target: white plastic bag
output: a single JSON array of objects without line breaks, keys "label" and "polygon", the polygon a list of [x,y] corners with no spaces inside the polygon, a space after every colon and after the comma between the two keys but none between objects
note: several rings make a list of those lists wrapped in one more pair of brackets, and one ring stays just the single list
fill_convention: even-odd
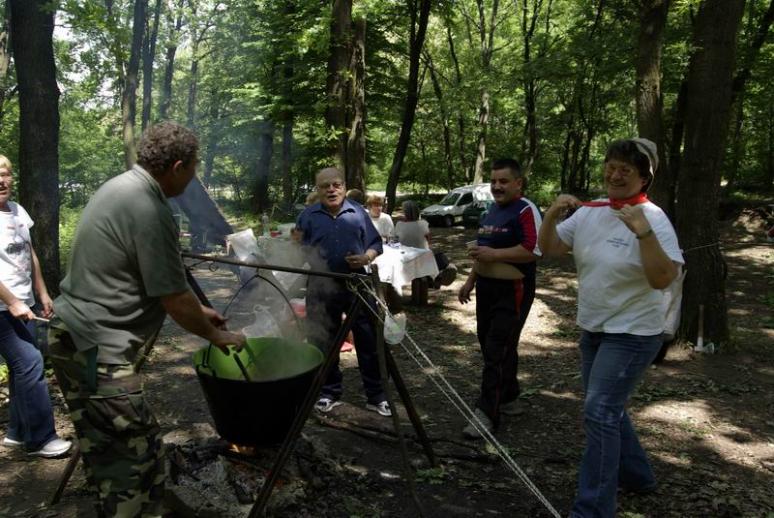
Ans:
[{"label": "white plastic bag", "polygon": [[390,314],[385,315],[384,328],[384,338],[387,343],[393,345],[399,344],[404,338],[406,331],[407,318],[405,313],[401,313],[393,316],[389,315]]},{"label": "white plastic bag", "polygon": [[254,307],[255,322],[247,327],[243,328],[243,332],[247,338],[266,337],[278,337],[282,336],[279,324],[270,311],[264,306],[258,305]]},{"label": "white plastic bag", "polygon": [[668,287],[663,290],[662,311],[665,315],[664,334],[663,341],[669,341],[675,338],[680,322],[681,307],[683,288],[683,283],[685,278],[686,272],[681,268],[678,275]]}]

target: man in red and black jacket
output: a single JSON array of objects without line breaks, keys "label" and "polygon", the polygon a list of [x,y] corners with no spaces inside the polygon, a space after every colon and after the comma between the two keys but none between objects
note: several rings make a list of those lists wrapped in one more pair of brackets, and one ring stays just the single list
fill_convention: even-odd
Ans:
[{"label": "man in red and black jacket", "polygon": [[[472,290],[476,290],[477,333],[484,360],[480,395],[476,404],[476,417],[490,433],[498,426],[501,414],[514,415],[522,413],[518,406],[519,386],[517,377],[518,363],[517,349],[521,331],[531,308],[535,293],[536,259],[541,255],[536,242],[542,216],[536,206],[522,195],[526,182],[518,162],[514,159],[498,159],[492,163],[491,188],[495,203],[481,222],[476,243],[469,246],[469,256],[474,259],[474,267],[458,295],[461,304],[468,303]],[[469,424],[462,432],[467,438],[480,438],[481,432]]]}]

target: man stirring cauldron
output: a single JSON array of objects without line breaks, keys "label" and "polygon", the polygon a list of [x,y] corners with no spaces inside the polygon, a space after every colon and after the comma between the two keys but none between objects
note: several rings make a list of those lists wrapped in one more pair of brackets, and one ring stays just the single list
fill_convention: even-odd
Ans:
[{"label": "man stirring cauldron", "polygon": [[[316,187],[321,201],[306,208],[298,219],[294,238],[303,244],[314,247],[319,253],[324,262],[320,267],[336,273],[365,273],[365,269],[382,251],[382,240],[365,209],[360,205],[345,198],[346,187],[342,175],[336,168],[331,167],[320,170],[316,176]],[[349,307],[355,295],[349,291],[343,281],[320,277],[309,276],[307,291],[306,309],[309,332],[308,340],[325,352],[340,325],[343,314]],[[373,315],[365,308],[356,316],[353,326],[353,332],[359,367],[367,399],[366,408],[386,417],[392,415],[382,387],[376,347],[376,338]],[[341,404],[339,400],[342,393],[342,374],[337,362],[333,367],[315,407],[318,411],[326,413]]]},{"label": "man stirring cauldron", "polygon": [[143,396],[142,383],[133,366],[140,348],[154,339],[168,313],[181,327],[225,350],[229,344],[244,346],[244,335],[223,330],[224,316],[202,305],[189,288],[179,250],[178,230],[166,198],[180,195],[195,174],[199,141],[190,130],[168,121],[148,128],[139,145],[137,166],[103,184],[85,207],[76,233],[67,275],[60,285],[61,295],[53,302],[57,318],[52,321],[49,341],[56,375],[65,396],[81,448],[87,479],[99,495],[98,516],[161,516],[165,474],[160,428]]}]

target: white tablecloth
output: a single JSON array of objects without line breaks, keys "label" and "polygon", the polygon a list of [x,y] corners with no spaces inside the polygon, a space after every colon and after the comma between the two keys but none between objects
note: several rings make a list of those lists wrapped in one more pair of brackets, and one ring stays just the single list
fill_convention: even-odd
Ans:
[{"label": "white tablecloth", "polygon": [[402,294],[402,287],[417,278],[428,276],[435,278],[439,273],[433,253],[429,250],[403,246],[395,247],[385,244],[381,255],[376,258],[374,262],[378,267],[379,276],[381,281],[392,285],[401,296]]}]

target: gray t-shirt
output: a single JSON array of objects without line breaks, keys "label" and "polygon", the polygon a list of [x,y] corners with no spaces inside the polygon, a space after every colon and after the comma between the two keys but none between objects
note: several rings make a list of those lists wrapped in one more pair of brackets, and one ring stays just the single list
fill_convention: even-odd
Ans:
[{"label": "gray t-shirt", "polygon": [[98,347],[97,358],[98,363],[117,364],[132,363],[139,348],[157,332],[166,316],[160,297],[189,290],[179,249],[178,230],[166,198],[156,180],[138,165],[134,168],[106,182],[93,196],[84,210],[76,232],[67,275],[60,285],[61,294],[54,302],[55,311],[72,335],[76,346],[80,351]]}]

